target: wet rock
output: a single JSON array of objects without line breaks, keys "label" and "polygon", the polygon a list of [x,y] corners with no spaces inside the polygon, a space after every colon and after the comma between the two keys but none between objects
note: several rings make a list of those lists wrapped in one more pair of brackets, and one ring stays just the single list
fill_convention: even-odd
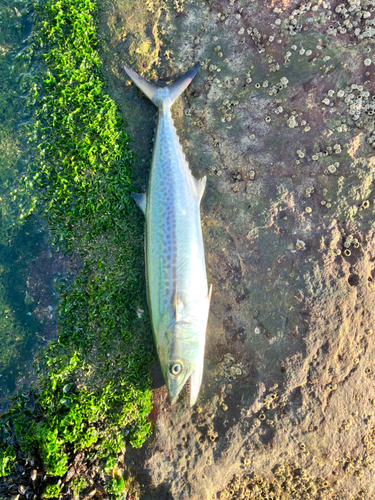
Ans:
[{"label": "wet rock", "polygon": [[145,190],[151,157],[156,108],[131,85],[120,68],[123,61],[151,80],[167,84],[199,60],[202,64],[196,79],[172,110],[180,139],[195,177],[209,176],[202,207],[202,220],[209,280],[214,286],[208,330],[203,383],[197,407],[190,409],[185,395],[172,407],[163,388],[154,389],[155,434],[148,447],[126,456],[127,465],[136,471],[145,499],[164,499],[265,498],[370,498],[374,491],[372,464],[374,440],[374,336],[368,334],[374,321],[375,237],[373,180],[375,173],[374,79],[370,54],[375,32],[372,25],[373,14],[363,2],[300,4],[294,2],[241,4],[237,2],[119,2],[102,7],[99,27],[107,39],[103,70],[111,93],[122,111],[136,156],[134,167],[135,191]]}]

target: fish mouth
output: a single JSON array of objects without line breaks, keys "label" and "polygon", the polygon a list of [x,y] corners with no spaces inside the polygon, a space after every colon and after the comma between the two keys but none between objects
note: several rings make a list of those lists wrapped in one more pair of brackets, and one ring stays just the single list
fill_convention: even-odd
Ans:
[{"label": "fish mouth", "polygon": [[186,394],[189,401],[189,404],[191,408],[196,402],[198,395],[199,389],[198,387],[198,391],[193,391],[192,388],[194,369],[188,376],[186,380],[185,380],[183,384],[181,384],[173,396],[173,398],[170,393],[171,404],[174,404],[177,400],[179,396],[182,392]]},{"label": "fish mouth", "polygon": [[191,378],[194,370],[190,372],[186,379],[173,391],[173,395],[172,396],[170,388],[169,390],[169,395],[171,400],[171,404],[174,404],[177,400],[179,396],[182,391],[186,392],[191,405],[192,407],[191,400]]}]

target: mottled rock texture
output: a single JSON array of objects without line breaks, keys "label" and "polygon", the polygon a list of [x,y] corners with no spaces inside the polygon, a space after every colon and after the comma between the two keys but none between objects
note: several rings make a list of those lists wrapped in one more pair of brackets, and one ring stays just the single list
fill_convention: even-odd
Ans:
[{"label": "mottled rock texture", "polygon": [[190,410],[186,395],[171,407],[157,367],[154,371],[154,436],[141,452],[127,454],[128,466],[139,483],[141,499],[206,500],[214,498],[253,499],[372,499],[375,494],[373,462],[375,447],[375,326],[375,237],[374,206],[375,155],[374,148],[375,79],[374,70],[375,2],[369,0],[337,2],[243,1],[118,0],[101,5],[100,30],[104,39],[104,71],[109,91],[121,108],[135,150],[134,183],[139,192],[146,189],[157,109],[128,81],[121,64],[125,63],[151,80],[167,84],[199,60],[202,66],[195,80],[173,108],[174,122],[195,177],[208,176],[207,190],[201,207],[209,282],[214,286],[208,331],[203,384],[197,406]]}]

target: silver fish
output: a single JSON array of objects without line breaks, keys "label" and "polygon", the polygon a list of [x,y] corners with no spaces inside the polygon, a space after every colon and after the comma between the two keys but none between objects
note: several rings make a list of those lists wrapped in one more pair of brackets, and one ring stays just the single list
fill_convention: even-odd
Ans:
[{"label": "silver fish", "polygon": [[206,176],[197,181],[191,173],[174,126],[170,109],[172,105],[190,83],[198,71],[199,63],[171,85],[165,88],[158,88],[127,67],[123,67],[130,78],[158,108],[158,122],[147,194],[132,194],[135,201],[146,217],[146,237],[145,244],[147,296],[154,338],[162,371],[172,403],[174,403],[186,382],[190,380],[190,406],[194,405],[197,399],[202,381],[204,357],[205,338],[212,287],[208,291],[200,216],[200,203],[206,186]]}]

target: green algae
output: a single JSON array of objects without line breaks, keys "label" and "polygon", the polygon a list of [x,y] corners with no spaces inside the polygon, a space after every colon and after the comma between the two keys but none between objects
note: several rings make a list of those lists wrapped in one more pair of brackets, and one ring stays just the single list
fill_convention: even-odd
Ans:
[{"label": "green algae", "polygon": [[[132,156],[121,118],[113,101],[106,95],[100,71],[101,65],[97,52],[98,42],[94,20],[96,4],[88,0],[63,0],[56,2],[35,2],[37,21],[33,39],[33,52],[38,52],[41,69],[40,74],[29,80],[29,104],[34,112],[33,123],[28,132],[30,150],[35,156],[12,194],[19,206],[21,220],[38,212],[48,223],[53,247],[70,255],[73,270],[57,284],[61,299],[58,314],[59,335],[37,359],[38,382],[32,393],[18,393],[13,397],[8,411],[2,418],[2,428],[13,428],[16,440],[24,453],[38,451],[44,462],[47,474],[59,477],[67,472],[69,462],[76,453],[83,452],[86,457],[99,456],[105,463],[110,457],[116,464],[116,457],[126,446],[141,447],[151,429],[147,417],[151,409],[150,377],[148,368],[155,356],[148,321],[142,315],[145,306],[143,268],[143,259],[137,250],[143,235],[143,225],[130,196],[131,187],[130,176]],[[3,442],[9,462],[12,458],[8,448],[16,441],[8,434]],[[112,494],[116,496],[119,488],[112,485]]]},{"label": "green algae", "polygon": [[16,53],[27,53],[27,36],[31,28],[29,14],[30,6],[28,0],[17,3],[17,15],[12,1],[2,0],[0,6],[0,107],[2,119],[0,129],[0,346],[0,410],[6,407],[7,391],[12,393],[20,382],[30,379],[30,366],[38,345],[43,334],[44,324],[33,313],[37,304],[25,303],[25,299],[28,295],[28,282],[30,278],[30,269],[43,247],[43,235],[40,222],[31,217],[26,224],[20,225],[18,218],[18,207],[9,196],[9,189],[23,167],[23,153],[26,145],[18,124],[28,118],[19,92],[23,74],[28,68],[27,61]]},{"label": "green algae", "polygon": [[44,494],[45,498],[58,498],[59,494],[60,494],[60,487],[57,485],[48,485]]}]

